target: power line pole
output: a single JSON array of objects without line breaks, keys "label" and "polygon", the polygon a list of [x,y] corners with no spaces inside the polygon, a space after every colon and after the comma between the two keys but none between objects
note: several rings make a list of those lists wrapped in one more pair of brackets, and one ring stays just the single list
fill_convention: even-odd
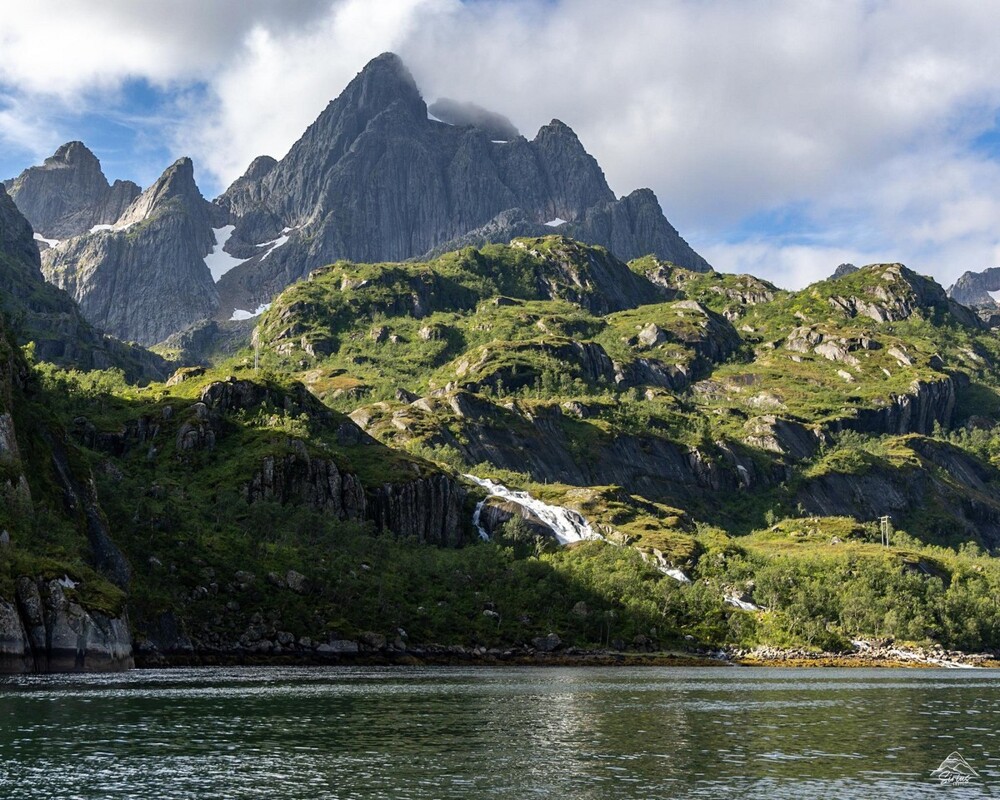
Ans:
[{"label": "power line pole", "polygon": [[881,542],[884,547],[890,547],[891,522],[891,516],[886,515],[879,518],[881,538]]}]

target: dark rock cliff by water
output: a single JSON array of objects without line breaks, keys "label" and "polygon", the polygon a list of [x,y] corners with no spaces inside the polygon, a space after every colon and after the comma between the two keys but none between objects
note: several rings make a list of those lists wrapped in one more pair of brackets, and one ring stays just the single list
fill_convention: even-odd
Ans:
[{"label": "dark rock cliff by water", "polygon": [[[0,317],[0,481],[0,559],[4,590],[0,590],[0,673],[67,671],[101,671],[130,668],[133,664],[130,625],[120,602],[120,588],[128,584],[130,574],[127,562],[112,541],[88,469],[68,459],[63,432],[31,406],[38,401],[30,370],[18,351],[12,347]],[[44,539],[61,534],[66,538],[56,551],[46,553]],[[90,563],[86,571],[71,557],[73,550]]]}]

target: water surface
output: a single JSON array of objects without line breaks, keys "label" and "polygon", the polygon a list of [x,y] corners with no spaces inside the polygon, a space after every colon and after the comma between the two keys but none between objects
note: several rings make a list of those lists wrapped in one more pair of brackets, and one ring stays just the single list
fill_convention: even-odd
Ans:
[{"label": "water surface", "polygon": [[[276,668],[143,671],[107,676],[36,676],[0,679],[0,797],[18,800],[215,799],[444,798],[665,798],[1000,797],[1000,671],[669,668],[518,668]],[[930,774],[951,752],[959,752],[980,777],[968,784],[943,786]]]}]

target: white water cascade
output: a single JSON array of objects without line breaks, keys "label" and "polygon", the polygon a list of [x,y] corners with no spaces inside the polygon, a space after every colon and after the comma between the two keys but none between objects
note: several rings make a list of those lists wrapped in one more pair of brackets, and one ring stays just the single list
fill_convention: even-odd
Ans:
[{"label": "white water cascade", "polygon": [[[472,475],[463,475],[489,492],[489,496],[494,496],[511,501],[527,508],[553,530],[559,543],[563,545],[586,540],[602,539],[603,537],[595,531],[583,516],[572,510],[563,507],[546,504],[524,491],[515,491],[488,479],[482,479]],[[481,524],[481,512],[486,500],[478,502],[472,520],[482,539],[489,540],[489,535]]]}]

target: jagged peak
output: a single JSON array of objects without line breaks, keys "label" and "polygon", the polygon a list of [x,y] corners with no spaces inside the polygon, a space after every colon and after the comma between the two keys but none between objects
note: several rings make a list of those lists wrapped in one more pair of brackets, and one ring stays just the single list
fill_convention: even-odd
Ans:
[{"label": "jagged peak", "polygon": [[537,142],[551,137],[565,137],[580,144],[579,138],[573,129],[561,120],[554,118],[548,124],[541,127],[533,140]]},{"label": "jagged peak", "polygon": [[172,201],[178,201],[185,205],[202,204],[206,203],[194,179],[194,168],[192,160],[186,156],[180,158],[168,167],[161,176],[134,201],[115,224],[115,228],[121,228],[141,221],[149,217]]},{"label": "jagged peak", "polygon": [[836,269],[829,280],[836,280],[845,277],[858,271],[859,268],[855,265],[850,263],[841,263]]},{"label": "jagged peak", "polygon": [[99,160],[96,156],[83,142],[75,140],[61,145],[52,156],[45,159],[44,166],[49,167],[92,165],[99,165]]},{"label": "jagged peak", "polygon": [[420,112],[425,112],[426,108],[414,78],[399,56],[390,52],[385,52],[371,60],[348,85],[337,101],[343,100],[351,106],[379,111],[397,101],[403,101],[404,105],[412,107],[419,106]]}]

